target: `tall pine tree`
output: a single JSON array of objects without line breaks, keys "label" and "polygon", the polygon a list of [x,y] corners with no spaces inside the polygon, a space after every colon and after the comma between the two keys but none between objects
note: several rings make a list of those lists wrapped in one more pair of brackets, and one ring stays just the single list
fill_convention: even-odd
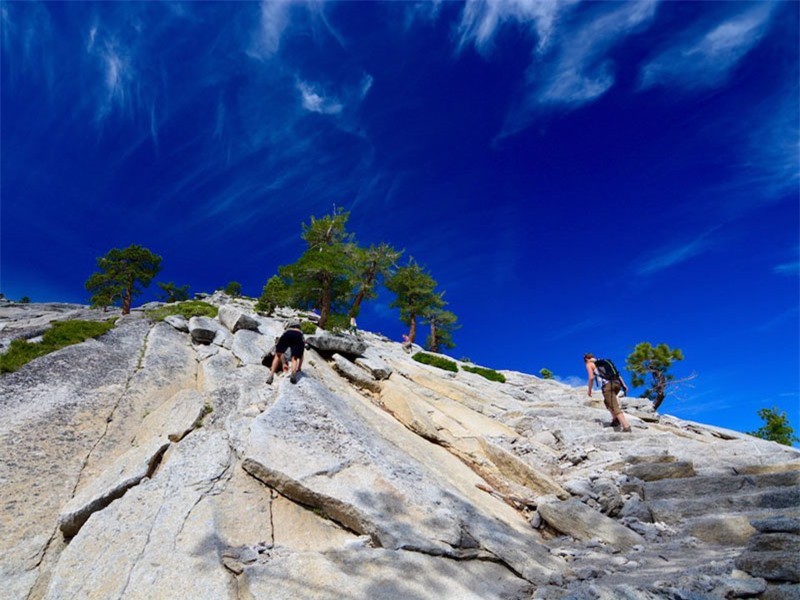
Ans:
[{"label": "tall pine tree", "polygon": [[442,299],[435,291],[437,283],[413,258],[409,258],[408,264],[400,268],[390,277],[385,282],[386,287],[395,294],[396,298],[389,306],[400,309],[400,320],[409,326],[408,340],[413,343],[416,339],[417,327],[417,319],[435,309],[442,307]]}]

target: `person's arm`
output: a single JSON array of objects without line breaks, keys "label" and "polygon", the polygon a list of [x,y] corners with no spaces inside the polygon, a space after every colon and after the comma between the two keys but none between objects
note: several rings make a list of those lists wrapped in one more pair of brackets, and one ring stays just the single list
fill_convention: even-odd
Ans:
[{"label": "person's arm", "polygon": [[621,375],[620,374],[619,380],[623,390],[625,391],[626,397],[628,394],[628,389],[629,389]]},{"label": "person's arm", "polygon": [[586,362],[586,366],[588,377],[588,396],[590,397],[592,396],[592,392],[594,380],[594,373],[595,365],[590,361]]}]

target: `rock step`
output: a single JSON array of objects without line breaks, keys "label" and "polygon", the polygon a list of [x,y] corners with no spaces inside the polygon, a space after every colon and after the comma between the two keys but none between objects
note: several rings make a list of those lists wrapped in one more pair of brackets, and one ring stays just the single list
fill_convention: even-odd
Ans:
[{"label": "rock step", "polygon": [[755,517],[760,516],[785,514],[790,514],[800,503],[800,488],[774,488],[757,490],[749,493],[740,492],[732,495],[720,494],[709,494],[684,498],[669,498],[654,500],[646,500],[645,502],[655,520],[667,523],[678,523],[689,517],[738,513],[751,514]]},{"label": "rock step", "polygon": [[[793,471],[760,475],[742,475],[698,476],[689,478],[673,479],[667,479],[645,483],[642,487],[644,495],[643,499],[647,501],[675,498],[680,499],[715,496],[731,495],[772,488],[798,488],[800,484],[800,472]],[[795,495],[799,490],[795,489]]]}]

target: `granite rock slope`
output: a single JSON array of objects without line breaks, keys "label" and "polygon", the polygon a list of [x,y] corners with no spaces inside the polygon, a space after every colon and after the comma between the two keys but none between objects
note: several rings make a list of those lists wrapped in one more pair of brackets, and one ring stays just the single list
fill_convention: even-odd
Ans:
[{"label": "granite rock slope", "polygon": [[[0,479],[3,485],[0,525],[0,598],[273,598],[322,599],[345,598],[785,598],[800,597],[800,484],[800,452],[730,431],[655,414],[646,399],[623,399],[634,433],[613,432],[600,398],[587,399],[586,391],[521,373],[505,372],[506,383],[496,383],[469,372],[450,373],[414,361],[396,343],[365,331],[356,337],[319,332],[308,345],[303,372],[296,386],[280,375],[271,386],[264,384],[277,335],[302,314],[283,308],[272,318],[256,314],[250,301],[217,294],[206,299],[222,307],[221,317],[153,323],[137,310],[104,336],[45,356],[0,379]],[[53,319],[70,318],[86,308],[0,306],[0,325],[30,332]]]}]

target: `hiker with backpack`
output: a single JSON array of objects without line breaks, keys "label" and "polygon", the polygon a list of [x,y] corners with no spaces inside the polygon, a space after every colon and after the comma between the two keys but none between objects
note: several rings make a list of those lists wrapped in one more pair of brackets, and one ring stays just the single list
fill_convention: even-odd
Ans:
[{"label": "hiker with backpack", "polygon": [[608,359],[596,359],[592,353],[584,354],[584,360],[588,376],[588,396],[592,398],[592,391],[595,380],[602,391],[605,405],[612,417],[611,427],[621,426],[623,432],[630,433],[631,428],[619,404],[618,394],[622,388],[627,395],[628,388],[612,361]]}]

